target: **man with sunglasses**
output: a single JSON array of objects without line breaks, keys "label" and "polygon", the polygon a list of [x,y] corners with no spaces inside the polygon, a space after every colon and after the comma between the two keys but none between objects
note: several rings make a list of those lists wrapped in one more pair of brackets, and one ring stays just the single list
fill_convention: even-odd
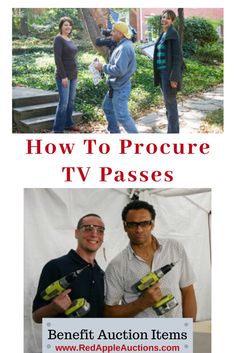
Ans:
[{"label": "man with sunglasses", "polygon": [[[122,217],[124,228],[130,240],[129,245],[109,263],[105,273],[106,294],[105,303],[105,316],[110,317],[158,317],[155,311],[152,307],[157,302],[166,294],[172,293],[179,304],[175,308],[167,313],[164,317],[192,317],[195,321],[196,317],[196,302],[193,284],[195,277],[184,250],[180,243],[171,239],[156,239],[152,234],[156,214],[153,206],[144,201],[137,200],[131,202],[125,206],[122,212]],[[171,271],[164,276],[160,281],[161,284],[157,283],[145,291],[140,295],[132,286],[148,273],[173,262],[177,262]]]},{"label": "man with sunglasses", "polygon": [[[93,214],[87,214],[79,220],[75,233],[75,237],[78,241],[76,250],[71,250],[64,256],[49,261],[44,267],[41,274],[37,291],[33,304],[33,318],[36,323],[41,323],[43,317],[66,317],[65,312],[71,305],[74,299],[83,298],[90,304],[90,309],[85,317],[103,317],[104,295],[104,273],[95,260],[96,253],[102,244],[105,230],[104,224],[100,216]],[[73,272],[85,268],[67,289],[50,301],[43,300],[41,293],[52,283]]]}]

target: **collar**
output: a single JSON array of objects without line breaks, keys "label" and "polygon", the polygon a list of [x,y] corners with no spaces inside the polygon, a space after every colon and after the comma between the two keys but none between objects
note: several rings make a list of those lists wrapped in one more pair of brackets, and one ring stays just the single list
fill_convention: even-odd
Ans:
[{"label": "collar", "polygon": [[[128,259],[131,260],[135,257],[139,258],[139,256],[135,254],[135,253],[132,247],[131,246],[130,241],[127,247],[127,249]],[[161,252],[163,247],[163,241],[161,240],[157,240],[157,238],[153,236],[153,237],[155,240],[158,246],[158,247],[155,252],[154,255],[158,252]]]},{"label": "collar", "polygon": [[129,40],[125,37],[121,39],[117,44],[117,46],[118,46],[124,42],[124,41]]},{"label": "collar", "polygon": [[165,40],[173,39],[177,39],[177,33],[173,25],[171,25],[168,29],[166,33]]},{"label": "collar", "polygon": [[[82,257],[78,255],[76,251],[73,249],[71,249],[68,253],[68,255],[72,260],[78,264],[83,265],[81,266],[85,266],[89,264],[91,263],[89,263],[82,258]],[[95,259],[94,262],[94,266],[97,266],[97,263]]]}]

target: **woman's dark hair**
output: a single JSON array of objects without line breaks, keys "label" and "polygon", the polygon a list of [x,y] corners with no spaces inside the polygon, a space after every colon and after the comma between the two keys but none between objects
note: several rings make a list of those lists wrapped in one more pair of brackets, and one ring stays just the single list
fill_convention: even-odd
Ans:
[{"label": "woman's dark hair", "polygon": [[164,10],[162,13],[162,17],[164,14],[168,14],[167,15],[172,21],[173,23],[175,21],[176,17],[176,15],[174,11],[169,9]]},{"label": "woman's dark hair", "polygon": [[156,213],[152,205],[144,201],[140,200],[131,201],[131,202],[125,206],[122,212],[122,219],[125,223],[128,211],[132,210],[136,210],[145,209],[149,211],[151,215],[151,219],[154,220],[156,216]]},{"label": "woman's dark hair", "polygon": [[[62,27],[65,22],[69,22],[72,27],[73,27],[73,22],[71,18],[69,17],[62,17],[59,22],[59,31],[61,35],[62,33]],[[70,33],[69,36],[72,32],[72,29]]]}]

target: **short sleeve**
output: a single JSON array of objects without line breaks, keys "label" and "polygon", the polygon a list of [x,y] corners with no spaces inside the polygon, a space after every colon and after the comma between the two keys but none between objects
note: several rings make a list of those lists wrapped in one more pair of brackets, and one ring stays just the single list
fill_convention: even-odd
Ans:
[{"label": "short sleeve", "polygon": [[185,250],[181,244],[181,250],[180,248],[181,254],[181,270],[180,283],[179,281],[180,288],[183,288],[193,284],[196,280],[196,277],[191,264],[189,260]]},{"label": "short sleeve", "polygon": [[118,305],[122,299],[124,294],[124,280],[120,270],[120,265],[115,261],[111,261],[106,270],[105,275],[105,304],[110,305]]}]

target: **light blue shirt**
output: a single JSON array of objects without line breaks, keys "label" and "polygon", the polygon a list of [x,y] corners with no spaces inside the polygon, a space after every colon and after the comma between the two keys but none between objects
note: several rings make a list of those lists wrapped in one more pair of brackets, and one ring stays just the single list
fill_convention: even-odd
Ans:
[{"label": "light blue shirt", "polygon": [[136,69],[136,61],[134,48],[131,41],[125,38],[123,38],[118,44],[112,54],[108,64],[103,65],[103,71],[109,75],[108,81],[111,86],[115,91],[123,87],[129,83],[131,77]]}]

